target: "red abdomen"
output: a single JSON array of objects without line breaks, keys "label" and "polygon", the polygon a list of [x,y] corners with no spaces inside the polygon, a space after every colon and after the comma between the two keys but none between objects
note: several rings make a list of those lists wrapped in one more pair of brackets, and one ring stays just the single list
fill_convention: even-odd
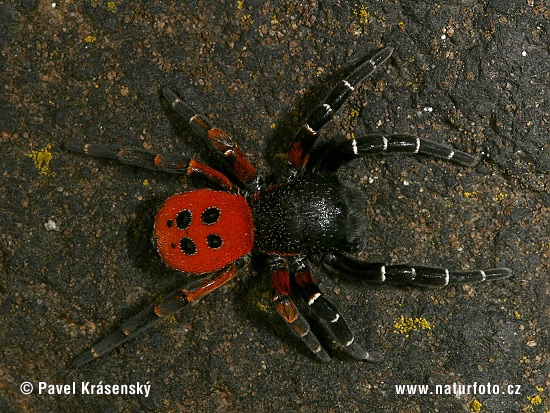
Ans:
[{"label": "red abdomen", "polygon": [[154,235],[157,249],[164,263],[171,268],[190,273],[199,274],[212,272],[220,269],[251,252],[254,242],[254,230],[252,213],[246,200],[241,196],[225,192],[206,189],[201,189],[174,195],[167,199],[157,212],[154,227]]}]

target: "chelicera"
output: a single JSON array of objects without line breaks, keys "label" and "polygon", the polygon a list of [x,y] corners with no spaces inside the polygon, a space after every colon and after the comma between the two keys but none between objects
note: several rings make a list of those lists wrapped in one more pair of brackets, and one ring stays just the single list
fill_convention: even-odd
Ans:
[{"label": "chelicera", "polygon": [[239,263],[252,253],[264,255],[271,276],[272,298],[276,310],[289,327],[321,361],[331,360],[296,303],[303,299],[311,314],[323,323],[335,341],[354,358],[375,362],[383,359],[379,351],[366,351],[357,342],[345,319],[319,288],[312,273],[311,264],[316,263],[335,271],[365,282],[439,286],[501,279],[511,276],[511,270],[504,268],[469,271],[457,271],[434,267],[369,263],[352,255],[364,248],[366,220],[363,214],[364,204],[358,190],[340,182],[336,174],[340,167],[358,158],[376,154],[423,154],[449,160],[463,166],[473,166],[477,161],[474,156],[438,143],[403,134],[390,135],[374,134],[340,142],[330,141],[319,144],[317,140],[319,131],[334,115],[358,85],[390,58],[393,48],[386,47],[361,64],[344,79],[337,83],[324,99],[306,118],[290,147],[288,170],[275,180],[267,182],[260,176],[228,134],[213,126],[168,88],[163,89],[163,95],[177,113],[188,121],[193,132],[203,138],[222,154],[228,175],[195,160],[181,155],[163,155],[149,150],[108,145],[69,143],[66,147],[75,152],[98,157],[108,158],[139,167],[202,178],[210,188],[193,190],[170,196],[159,209],[154,220],[154,243],[166,266],[196,277],[159,304],[153,304],[122,324],[120,329],[75,359],[75,365],[82,365],[104,354],[163,319],[218,288],[236,276]]}]

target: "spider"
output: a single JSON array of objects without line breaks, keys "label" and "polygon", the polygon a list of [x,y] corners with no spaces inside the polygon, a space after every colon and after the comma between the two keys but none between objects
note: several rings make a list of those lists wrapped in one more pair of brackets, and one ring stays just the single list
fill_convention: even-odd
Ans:
[{"label": "spider", "polygon": [[354,358],[374,362],[383,360],[379,351],[367,351],[356,342],[352,332],[344,318],[319,288],[312,273],[311,264],[318,263],[335,271],[365,282],[443,286],[462,283],[495,280],[512,276],[509,268],[497,268],[473,271],[459,271],[430,267],[366,262],[352,255],[365,247],[366,218],[362,215],[363,203],[358,190],[340,182],[336,174],[339,168],[351,161],[368,155],[397,153],[429,155],[448,160],[464,166],[473,166],[478,160],[473,156],[432,141],[402,134],[390,135],[374,134],[339,142],[330,141],[323,144],[317,142],[319,130],[329,121],[362,81],[371,75],[390,58],[393,48],[385,47],[358,66],[347,77],[336,84],[321,103],[312,110],[296,135],[288,155],[288,171],[276,180],[267,182],[260,176],[228,134],[213,126],[168,88],[163,89],[163,95],[177,113],[189,122],[192,132],[210,142],[222,155],[227,175],[200,162],[182,155],[163,155],[146,149],[72,142],[65,145],[71,151],[92,156],[114,159],[119,162],[153,170],[182,174],[203,179],[209,187],[176,194],[168,198],[157,211],[154,221],[153,241],[162,260],[168,267],[197,277],[159,303],[153,304],[122,324],[118,330],[75,359],[73,365],[80,366],[110,351],[153,325],[220,287],[235,277],[240,263],[253,252],[264,256],[267,268],[271,274],[271,297],[277,312],[295,335],[323,362],[331,358],[311,328],[301,308],[322,323],[336,343]]}]

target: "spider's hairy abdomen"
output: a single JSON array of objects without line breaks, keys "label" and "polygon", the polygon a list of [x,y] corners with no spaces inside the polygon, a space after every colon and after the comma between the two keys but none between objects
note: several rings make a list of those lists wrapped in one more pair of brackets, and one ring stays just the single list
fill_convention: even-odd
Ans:
[{"label": "spider's hairy abdomen", "polygon": [[290,255],[341,250],[357,250],[364,232],[363,199],[355,190],[341,184],[335,176],[331,175],[311,175],[286,184],[276,185],[263,190],[251,197],[250,201],[253,212],[255,231],[255,245],[259,250],[271,254]]}]

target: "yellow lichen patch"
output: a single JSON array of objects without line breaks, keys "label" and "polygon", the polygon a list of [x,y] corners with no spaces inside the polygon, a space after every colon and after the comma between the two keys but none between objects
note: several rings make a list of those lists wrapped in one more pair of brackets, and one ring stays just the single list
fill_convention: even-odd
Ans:
[{"label": "yellow lichen patch", "polygon": [[542,399],[540,395],[536,394],[538,395],[532,396],[527,396],[527,398],[532,405],[538,405],[542,403]]},{"label": "yellow lichen patch", "polygon": [[354,11],[354,14],[357,15],[361,24],[368,24],[371,18],[371,14],[367,11],[367,7],[366,6],[362,6],[360,7]]},{"label": "yellow lichen patch", "polygon": [[419,89],[419,85],[411,81],[407,81],[409,82],[406,82],[405,86],[413,90],[414,91],[418,91]]},{"label": "yellow lichen patch", "polygon": [[253,24],[253,21],[251,17],[251,14],[246,14],[242,16],[241,17],[241,21],[245,23]]},{"label": "yellow lichen patch", "polygon": [[89,35],[85,37],[84,41],[87,43],[92,43],[96,41],[97,39],[97,37],[93,35]]},{"label": "yellow lichen patch", "polygon": [[474,398],[471,402],[470,405],[470,411],[476,413],[481,412],[483,406],[481,402]]},{"label": "yellow lichen patch", "polygon": [[466,198],[470,198],[475,197],[478,193],[478,191],[473,191],[469,192],[463,192],[463,197]]},{"label": "yellow lichen patch", "polygon": [[354,4],[353,14],[357,16],[360,24],[364,25],[368,25],[372,21],[382,22],[385,20],[383,17],[379,17],[377,13],[368,11],[368,7],[364,5]]},{"label": "yellow lichen patch", "polygon": [[517,319],[521,319],[522,317],[522,316],[517,310],[513,312],[515,318]]},{"label": "yellow lichen patch", "polygon": [[53,176],[56,174],[50,169],[50,163],[53,157],[51,150],[53,145],[49,144],[44,147],[40,150],[36,151],[31,151],[28,155],[32,160],[38,170],[40,175]]},{"label": "yellow lichen patch", "polygon": [[276,128],[276,124],[275,123],[271,123],[270,125],[270,129],[275,129]]},{"label": "yellow lichen patch", "polygon": [[107,4],[107,10],[113,13],[117,12],[116,11],[116,3],[113,1],[108,1]]},{"label": "yellow lichen patch", "polygon": [[350,110],[349,115],[349,119],[351,119],[355,118],[359,116],[360,112],[358,109],[354,108]]},{"label": "yellow lichen patch", "polygon": [[508,194],[501,192],[497,193],[493,199],[493,200],[498,202],[504,200],[508,195]]},{"label": "yellow lichen patch", "polygon": [[238,10],[242,10],[244,6],[244,1],[242,0],[238,0],[237,3],[237,8]]},{"label": "yellow lichen patch", "polygon": [[408,339],[410,331],[425,330],[431,330],[432,327],[429,321],[424,318],[420,317],[414,317],[405,318],[405,316],[401,316],[394,322],[394,333],[399,334],[404,334]]},{"label": "yellow lichen patch", "polygon": [[523,356],[520,360],[520,363],[527,363],[529,362],[529,358],[527,356]]},{"label": "yellow lichen patch", "polygon": [[147,187],[149,186],[149,182],[148,179],[144,179],[146,180],[143,180],[142,185],[143,183],[143,186]]},{"label": "yellow lichen patch", "polygon": [[[543,399],[540,394],[544,392],[545,388],[542,386],[535,386],[535,388],[538,392],[539,394],[532,396],[526,396],[529,401],[533,406],[542,404],[543,403]],[[546,411],[548,412],[549,410],[547,409]]]},{"label": "yellow lichen patch", "polygon": [[164,322],[168,324],[170,324],[176,322],[177,318],[175,314],[171,314],[171,315],[165,317]]},{"label": "yellow lichen patch", "polygon": [[280,21],[277,17],[276,15],[271,15],[270,18],[272,24],[279,24],[280,22]]}]

